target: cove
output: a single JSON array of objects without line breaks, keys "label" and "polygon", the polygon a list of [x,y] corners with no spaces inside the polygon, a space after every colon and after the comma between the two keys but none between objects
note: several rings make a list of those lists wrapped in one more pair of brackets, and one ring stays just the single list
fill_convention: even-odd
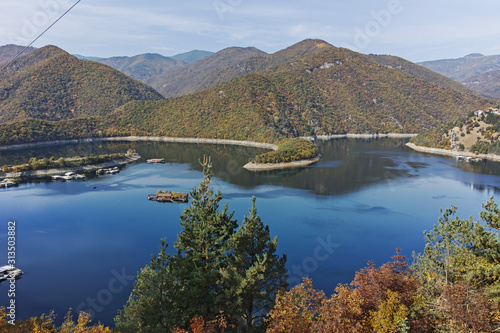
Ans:
[{"label": "cove", "polygon": [[[500,191],[500,164],[494,162],[468,163],[449,158],[418,153],[407,148],[405,139],[339,139],[319,142],[321,161],[306,167],[255,173],[241,168],[250,158],[266,150],[245,147],[149,142],[115,142],[71,145],[22,150],[0,153],[0,164],[20,164],[32,157],[68,156],[122,152],[132,147],[143,157],[116,175],[99,176],[90,175],[86,182],[53,182],[45,178],[22,183],[16,188],[0,189],[1,220],[0,235],[0,263],[6,261],[7,221],[16,220],[16,263],[25,273],[16,284],[16,313],[21,320],[55,309],[58,321],[62,320],[69,308],[90,311],[95,314],[94,320],[112,325],[116,312],[128,299],[136,272],[149,263],[150,255],[158,252],[161,238],[166,238],[171,252],[179,230],[179,217],[186,204],[164,204],[148,201],[145,196],[160,189],[188,192],[202,180],[198,159],[210,154],[214,163],[214,187],[220,189],[239,223],[248,212],[252,196],[256,196],[258,212],[264,222],[270,226],[271,234],[278,237],[278,251],[287,254],[290,283],[298,283],[303,276],[311,277],[315,286],[331,294],[337,283],[350,283],[355,272],[372,260],[378,265],[388,262],[399,246],[408,257],[424,248],[423,231],[431,229],[440,216],[439,209],[457,205],[459,217],[479,216],[481,204]],[[0,287],[0,305],[6,305],[8,284],[2,283]],[[149,158],[165,158],[167,163],[151,165],[144,163]]]}]

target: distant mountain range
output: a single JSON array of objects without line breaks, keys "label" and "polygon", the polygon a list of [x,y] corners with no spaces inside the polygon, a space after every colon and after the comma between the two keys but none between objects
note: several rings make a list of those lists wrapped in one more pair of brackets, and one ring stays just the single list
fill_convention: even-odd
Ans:
[{"label": "distant mountain range", "polygon": [[[15,57],[17,54],[25,49],[25,47],[11,44],[3,46],[0,46],[0,65],[4,65],[5,64]],[[24,51],[23,55],[29,54],[30,53],[37,49],[33,47],[29,47]]]},{"label": "distant mountain range", "polygon": [[181,61],[185,63],[190,64],[202,59],[214,53],[212,52],[200,50],[194,50],[187,52],[179,54],[177,54],[177,55],[170,57],[176,60]]},{"label": "distant mountain range", "polygon": [[167,98],[180,96],[202,91],[241,76],[252,73],[256,73],[284,63],[289,60],[302,56],[320,51],[329,44],[320,42],[318,43],[314,40],[307,40],[272,54],[268,54],[262,51],[252,47],[244,48],[233,47],[224,49],[188,66],[176,70],[167,74],[157,76],[150,79],[146,82]]},{"label": "distant mountain range", "polygon": [[203,58],[212,54],[212,52],[196,50],[195,50],[170,57],[166,57],[159,54],[150,53],[142,54],[130,57],[123,56],[106,58],[91,57],[87,57],[80,55],[75,55],[77,58],[90,60],[105,64],[127,75],[144,83],[150,78],[164,74],[176,69],[184,67]]},{"label": "distant mountain range", "polygon": [[[159,135],[273,141],[285,137],[324,135],[342,133],[416,133],[456,119],[478,109],[489,107],[494,103],[452,80],[400,58],[389,56],[369,56],[333,46],[321,40],[308,39],[272,54],[267,54],[255,48],[229,48],[156,76],[158,89],[165,95],[184,95],[165,100],[159,93],[110,67],[91,61],[78,59],[53,46],[45,47],[21,57],[0,74],[0,143],[12,143],[72,137],[122,135]],[[120,65],[127,68],[164,58],[155,54],[120,59]]]},{"label": "distant mountain range", "polygon": [[171,71],[177,68],[183,67],[187,65],[187,63],[157,54],[148,53],[130,57],[93,58],[88,59],[90,60],[104,64],[109,66],[135,79],[145,83],[149,79],[154,76],[160,75]]},{"label": "distant mountain range", "polygon": [[446,59],[423,62],[419,64],[463,84],[468,87],[490,98],[500,99],[500,80],[497,79],[500,77],[500,55],[494,55],[486,56],[475,53],[461,58],[453,59]]}]

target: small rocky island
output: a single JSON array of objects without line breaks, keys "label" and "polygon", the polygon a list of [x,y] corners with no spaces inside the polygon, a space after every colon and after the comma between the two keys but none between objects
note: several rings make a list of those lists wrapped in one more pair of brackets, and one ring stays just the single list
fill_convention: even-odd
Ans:
[{"label": "small rocky island", "polygon": [[280,142],[276,150],[256,156],[252,161],[243,166],[244,168],[253,171],[258,171],[304,166],[317,162],[320,158],[319,150],[317,146],[312,142],[303,138],[293,138],[291,139],[287,139]]}]

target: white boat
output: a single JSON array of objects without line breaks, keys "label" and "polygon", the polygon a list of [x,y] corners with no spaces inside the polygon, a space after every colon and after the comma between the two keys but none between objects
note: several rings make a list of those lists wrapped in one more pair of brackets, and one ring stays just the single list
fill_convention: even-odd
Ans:
[{"label": "white boat", "polygon": [[14,186],[18,184],[17,182],[11,179],[5,178],[7,179],[3,179],[0,183],[0,188],[6,188]]},{"label": "white boat", "polygon": [[55,180],[75,180],[84,179],[85,177],[86,176],[81,174],[77,174],[74,172],[67,172],[63,175],[56,175],[52,176],[52,179]]},{"label": "white boat", "polygon": [[69,172],[65,173],[62,177],[61,175],[62,179],[66,180],[70,180],[74,179],[74,178],[76,175],[76,173],[72,172]]},{"label": "white boat", "polygon": [[0,266],[0,281],[5,280],[11,278],[16,278],[22,275],[23,273],[23,271],[21,269],[14,267],[10,265]]}]

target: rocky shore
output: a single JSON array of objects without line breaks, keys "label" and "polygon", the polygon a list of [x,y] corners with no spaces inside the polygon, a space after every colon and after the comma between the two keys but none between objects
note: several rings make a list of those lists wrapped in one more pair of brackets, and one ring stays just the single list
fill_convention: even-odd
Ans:
[{"label": "rocky shore", "polygon": [[412,143],[408,143],[405,145],[416,151],[426,153],[439,155],[446,156],[457,157],[459,156],[486,159],[492,161],[500,161],[500,155],[490,154],[477,154],[469,152],[457,151],[442,149],[419,146]]}]

